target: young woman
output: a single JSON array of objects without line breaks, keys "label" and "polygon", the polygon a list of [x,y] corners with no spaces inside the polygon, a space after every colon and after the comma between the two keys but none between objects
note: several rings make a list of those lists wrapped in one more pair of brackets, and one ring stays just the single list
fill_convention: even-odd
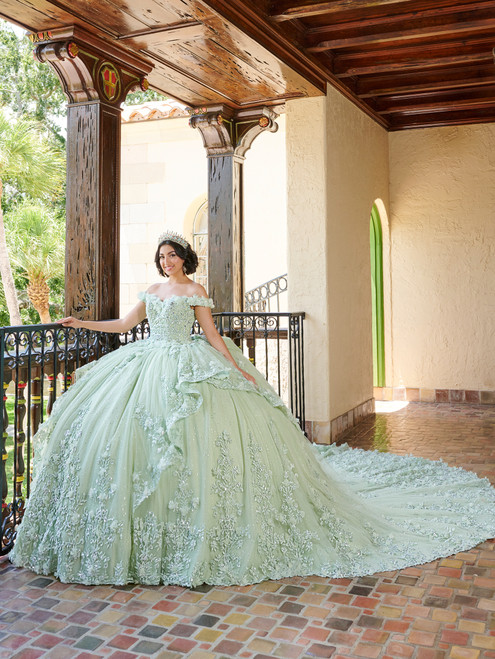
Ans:
[{"label": "young woman", "polygon": [[[166,231],[160,238],[155,263],[167,282],[151,286],[131,312],[121,320],[94,322],[63,318],[63,326],[123,333],[148,316],[151,332],[149,339],[129,344],[78,370],[76,382],[56,403],[50,416],[36,435],[36,471],[28,506],[10,559],[41,574],[56,574],[63,582],[124,584],[130,582],[192,586],[204,583],[223,585],[248,583],[297,575],[352,577],[419,564],[469,548],[495,535],[495,489],[471,472],[423,459],[309,444],[280,398],[229,339],[222,339],[215,328],[206,291],[188,277],[197,268],[197,257],[183,237]],[[205,336],[190,336],[194,317],[199,321]]]}]

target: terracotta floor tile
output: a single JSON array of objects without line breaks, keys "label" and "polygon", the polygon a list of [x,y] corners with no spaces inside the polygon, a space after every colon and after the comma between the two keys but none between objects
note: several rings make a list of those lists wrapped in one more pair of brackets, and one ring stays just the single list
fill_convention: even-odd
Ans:
[{"label": "terracotta floor tile", "polygon": [[33,642],[33,646],[41,648],[48,649],[52,648],[61,643],[63,639],[54,635],[44,634],[38,637]]},{"label": "terracotta floor tile", "polygon": [[227,633],[226,638],[239,641],[245,641],[251,637],[255,634],[255,630],[242,628],[243,627],[235,627]]}]

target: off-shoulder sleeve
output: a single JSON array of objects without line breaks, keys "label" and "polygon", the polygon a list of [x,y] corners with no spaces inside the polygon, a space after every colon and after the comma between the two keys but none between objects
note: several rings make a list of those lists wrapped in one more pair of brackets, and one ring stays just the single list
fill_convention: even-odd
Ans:
[{"label": "off-shoulder sleeve", "polygon": [[139,300],[144,301],[146,300],[146,292],[144,291],[140,291],[137,296]]},{"label": "off-shoulder sleeve", "polygon": [[194,295],[190,297],[190,306],[202,306],[211,308],[215,307],[212,299],[197,295]]}]

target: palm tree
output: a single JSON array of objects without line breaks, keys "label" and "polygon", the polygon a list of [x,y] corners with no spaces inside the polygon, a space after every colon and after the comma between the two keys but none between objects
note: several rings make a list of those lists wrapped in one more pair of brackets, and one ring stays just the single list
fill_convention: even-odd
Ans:
[{"label": "palm tree", "polygon": [[[61,188],[64,175],[64,160],[62,155],[54,149],[53,144],[43,135],[41,127],[31,120],[21,119],[13,120],[4,110],[0,109],[0,204],[3,193],[3,183],[7,180],[20,194],[25,193],[34,198],[48,198],[56,194]],[[2,209],[0,205],[0,273],[12,325],[22,325],[19,310],[19,306],[11,269],[6,240]]]},{"label": "palm tree", "polygon": [[39,314],[42,323],[50,323],[49,302],[50,289],[47,282],[52,278],[62,276],[64,267],[64,236],[65,230],[63,224],[47,206],[25,202],[17,207],[5,217],[12,263],[21,269],[28,280],[27,293],[32,304]]}]

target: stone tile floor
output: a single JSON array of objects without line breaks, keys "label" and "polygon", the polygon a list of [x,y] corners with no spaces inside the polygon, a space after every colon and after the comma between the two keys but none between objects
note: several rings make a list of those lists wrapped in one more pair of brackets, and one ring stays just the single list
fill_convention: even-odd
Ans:
[{"label": "stone tile floor", "polygon": [[[207,659],[237,657],[260,659],[267,657],[331,657],[335,659],[377,658],[448,659],[495,659],[495,541],[488,541],[469,551],[422,566],[355,579],[294,578],[243,587],[202,587],[192,590],[179,587],[89,587],[66,584],[12,567],[7,559],[0,559],[0,658],[33,659],[40,657],[67,658],[110,657],[114,659],[145,657]],[[378,412],[376,419],[362,422],[342,440],[353,446],[438,459],[470,469],[495,482],[495,407],[412,403],[397,412]]]}]

